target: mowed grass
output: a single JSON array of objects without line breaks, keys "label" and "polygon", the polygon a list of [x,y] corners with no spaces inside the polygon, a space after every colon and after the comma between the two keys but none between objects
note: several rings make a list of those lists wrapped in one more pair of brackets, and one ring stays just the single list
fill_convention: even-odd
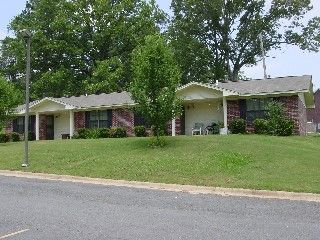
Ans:
[{"label": "mowed grass", "polygon": [[[116,179],[197,185],[277,190],[320,193],[320,136],[298,137],[275,137],[251,135],[231,135],[227,136],[185,137],[167,137],[168,146],[161,148],[148,148],[149,138],[142,138],[84,140],[65,140],[30,142],[30,167],[24,171],[72,175]],[[21,165],[23,157],[23,143],[0,144],[0,169],[17,170],[22,170]]]}]

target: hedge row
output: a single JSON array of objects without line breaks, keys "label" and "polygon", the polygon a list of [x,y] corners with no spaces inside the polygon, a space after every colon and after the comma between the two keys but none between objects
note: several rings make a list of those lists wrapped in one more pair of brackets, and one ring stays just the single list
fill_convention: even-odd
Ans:
[{"label": "hedge row", "polygon": [[12,142],[16,142],[21,141],[21,138],[19,133],[13,132],[11,133],[0,133],[0,143],[4,143],[12,141]]},{"label": "hedge row", "polygon": [[82,129],[78,129],[76,134],[72,137],[75,139],[89,139],[108,138],[123,138],[127,137],[127,134],[126,129],[122,128],[104,128],[92,129],[80,128]]}]

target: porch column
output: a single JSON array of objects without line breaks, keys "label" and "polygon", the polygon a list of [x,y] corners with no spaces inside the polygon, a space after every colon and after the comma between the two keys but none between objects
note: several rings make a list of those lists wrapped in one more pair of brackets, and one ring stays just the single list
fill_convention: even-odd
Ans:
[{"label": "porch column", "polygon": [[174,117],[172,120],[172,125],[171,123],[172,129],[172,136],[176,136],[176,120]]},{"label": "porch column", "polygon": [[70,139],[74,134],[74,113],[71,109],[70,111],[70,119],[69,117],[70,121]]},{"label": "porch column", "polygon": [[39,114],[37,111],[36,115],[35,124],[36,141],[40,140],[40,123],[39,118]]},{"label": "porch column", "polygon": [[227,116],[228,118],[227,113],[227,102],[226,97],[223,97],[223,107],[224,123],[224,133],[227,134],[228,132],[228,121]]}]

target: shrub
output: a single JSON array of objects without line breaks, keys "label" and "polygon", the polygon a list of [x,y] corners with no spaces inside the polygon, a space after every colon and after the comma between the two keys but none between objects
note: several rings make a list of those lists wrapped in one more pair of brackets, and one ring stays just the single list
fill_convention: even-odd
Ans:
[{"label": "shrub", "polygon": [[268,113],[269,133],[270,135],[283,136],[288,136],[293,135],[294,126],[294,122],[286,117],[285,117],[282,104],[272,101],[267,107]]},{"label": "shrub", "polygon": [[236,118],[232,120],[229,127],[232,134],[242,134],[246,133],[246,123],[244,119],[238,118]]},{"label": "shrub", "polygon": [[101,129],[97,129],[97,132],[98,138],[109,138],[110,136],[110,129],[108,128],[99,128]]},{"label": "shrub", "polygon": [[280,136],[289,136],[293,135],[294,129],[294,124],[293,120],[289,119],[281,119],[281,121],[279,121],[277,126],[276,128],[275,135]]},{"label": "shrub", "polygon": [[21,138],[19,133],[13,132],[11,134],[11,139],[13,142],[17,142],[21,141]]},{"label": "shrub", "polygon": [[126,129],[122,128],[111,128],[110,131],[110,137],[113,138],[123,138],[127,137]]},{"label": "shrub", "polygon": [[89,130],[91,129],[80,128],[82,129],[78,129],[77,132],[76,137],[74,138],[81,139],[87,139],[89,135]]},{"label": "shrub", "polygon": [[134,132],[136,137],[146,137],[147,135],[146,128],[143,126],[138,126],[134,127]]},{"label": "shrub", "polygon": [[152,148],[159,147],[164,147],[168,144],[167,143],[164,137],[162,136],[158,137],[160,138],[154,137],[150,138],[149,148],[150,147],[154,147]]},{"label": "shrub", "polygon": [[0,133],[0,143],[5,143],[10,141],[10,135],[6,133]]},{"label": "shrub", "polygon": [[268,134],[269,132],[269,124],[268,120],[264,119],[255,119],[253,123],[254,125],[254,132],[257,134]]}]

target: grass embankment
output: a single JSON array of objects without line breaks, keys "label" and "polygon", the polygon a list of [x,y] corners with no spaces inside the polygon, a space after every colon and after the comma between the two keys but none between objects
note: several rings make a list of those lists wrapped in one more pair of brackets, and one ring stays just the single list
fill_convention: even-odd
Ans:
[{"label": "grass embankment", "polygon": [[[26,171],[83,176],[103,178],[198,185],[260,189],[279,190],[320,193],[320,137],[313,136],[307,137],[286,137],[288,138],[249,135],[231,135],[229,136],[185,137],[167,137],[168,145],[164,148],[157,148],[153,149],[148,147],[149,138],[82,140],[40,141],[30,143],[30,166]],[[0,169],[21,170],[21,162],[23,158],[23,143],[0,144]]]}]

